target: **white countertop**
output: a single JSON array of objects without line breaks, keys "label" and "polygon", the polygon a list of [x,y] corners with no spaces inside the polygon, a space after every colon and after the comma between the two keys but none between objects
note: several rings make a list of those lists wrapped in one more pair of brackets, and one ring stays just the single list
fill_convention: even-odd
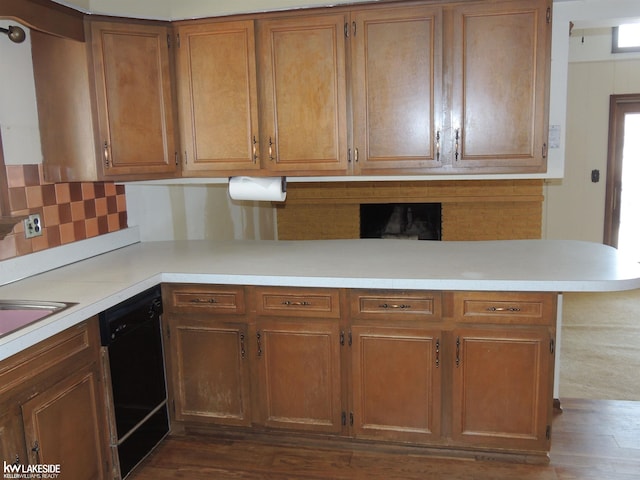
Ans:
[{"label": "white countertop", "polygon": [[86,319],[160,282],[208,283],[353,288],[566,292],[595,291],[604,292],[640,288],[640,264],[623,259],[616,249],[596,243],[571,241],[537,240],[470,242],[438,242],[372,239],[368,240],[289,241],[240,241],[224,242],[202,241],[146,242],[130,245],[0,287],[0,299],[23,300],[46,300],[77,303],[73,307],[0,338],[0,360]]}]

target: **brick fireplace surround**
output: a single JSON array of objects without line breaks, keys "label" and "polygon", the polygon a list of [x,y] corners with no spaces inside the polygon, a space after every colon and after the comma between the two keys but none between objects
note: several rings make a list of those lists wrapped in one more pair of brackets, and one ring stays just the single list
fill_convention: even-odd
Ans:
[{"label": "brick fireplace surround", "polygon": [[360,203],[442,203],[442,240],[482,240],[541,239],[542,230],[543,180],[458,180],[453,181],[365,182],[312,183],[288,183],[286,203],[277,205],[278,239],[283,240],[337,239],[360,238]]}]

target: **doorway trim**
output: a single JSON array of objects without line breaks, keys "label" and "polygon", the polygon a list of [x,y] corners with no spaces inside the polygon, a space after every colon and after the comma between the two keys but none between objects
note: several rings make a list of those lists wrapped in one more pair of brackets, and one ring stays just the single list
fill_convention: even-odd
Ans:
[{"label": "doorway trim", "polygon": [[622,169],[624,138],[624,122],[626,113],[640,113],[640,93],[636,94],[610,95],[609,126],[605,207],[604,234],[603,243],[614,247],[618,247],[618,233],[620,222],[620,212],[622,177]]}]

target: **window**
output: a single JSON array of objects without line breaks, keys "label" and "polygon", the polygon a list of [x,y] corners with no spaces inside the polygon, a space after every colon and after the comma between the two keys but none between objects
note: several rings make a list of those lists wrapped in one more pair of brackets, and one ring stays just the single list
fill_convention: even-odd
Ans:
[{"label": "window", "polygon": [[621,25],[618,27],[613,27],[612,38],[612,53],[640,52],[640,23],[630,24]]}]

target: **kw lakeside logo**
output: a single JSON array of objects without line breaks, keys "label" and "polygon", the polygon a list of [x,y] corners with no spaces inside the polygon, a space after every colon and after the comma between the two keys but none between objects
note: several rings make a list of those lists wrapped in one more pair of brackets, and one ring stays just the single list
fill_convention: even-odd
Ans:
[{"label": "kw lakeside logo", "polygon": [[28,465],[12,463],[8,463],[4,461],[3,469],[4,479],[57,479],[61,472],[60,464],[44,464]]}]

